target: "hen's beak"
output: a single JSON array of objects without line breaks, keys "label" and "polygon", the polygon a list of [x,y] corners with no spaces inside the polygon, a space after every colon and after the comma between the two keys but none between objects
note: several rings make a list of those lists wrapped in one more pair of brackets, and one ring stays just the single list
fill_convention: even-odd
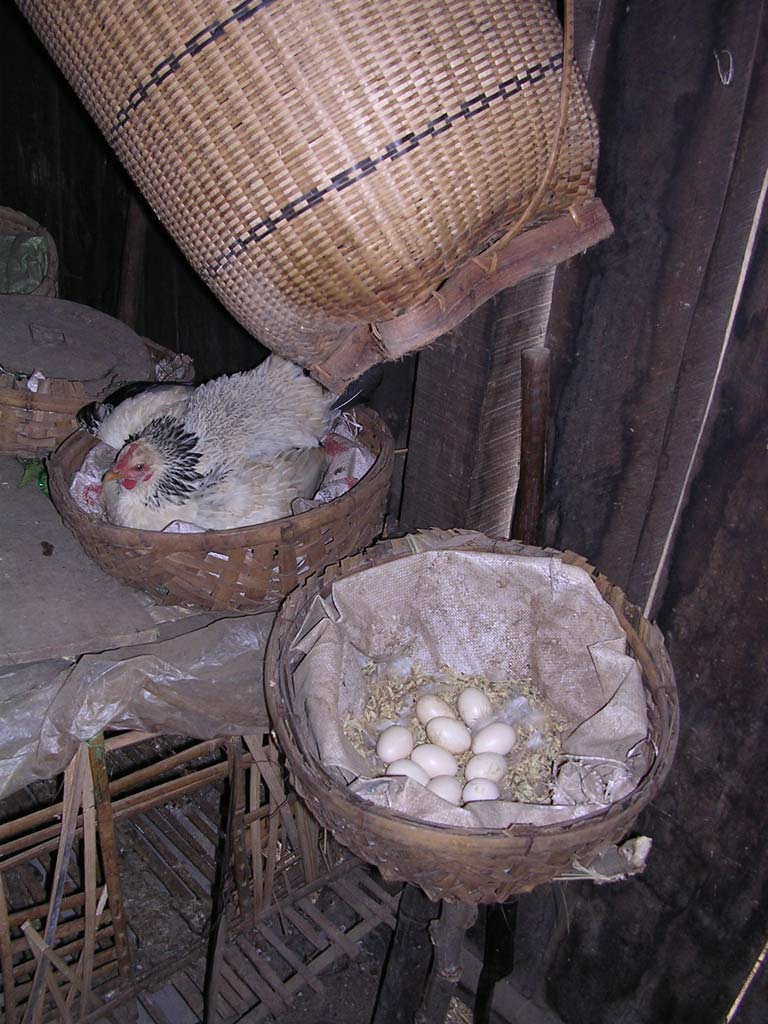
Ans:
[{"label": "hen's beak", "polygon": [[102,478],[102,482],[105,483],[112,480],[118,480],[121,478],[119,473],[113,467],[104,474]]}]

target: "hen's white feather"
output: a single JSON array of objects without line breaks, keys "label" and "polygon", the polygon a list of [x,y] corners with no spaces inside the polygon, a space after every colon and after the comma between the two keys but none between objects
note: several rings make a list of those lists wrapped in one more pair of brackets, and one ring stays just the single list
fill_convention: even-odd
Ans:
[{"label": "hen's white feather", "polygon": [[312,498],[317,489],[325,464],[325,453],[322,447],[301,450],[293,449],[264,462],[254,462],[244,465],[236,477],[221,485],[208,487],[193,495],[181,504],[166,504],[155,508],[137,499],[134,491],[126,490],[115,480],[104,481],[103,496],[108,519],[114,524],[140,529],[161,531],[172,522],[178,520],[191,523],[208,530],[225,530],[275,520],[291,514],[291,503],[295,497]]},{"label": "hen's white feather", "polygon": [[169,385],[163,388],[151,389],[124,400],[99,424],[97,435],[105,443],[118,450],[122,448],[129,438],[141,432],[155,417],[166,416],[179,421],[183,419],[192,394],[192,388],[184,385]]},{"label": "hen's white feather", "polygon": [[228,462],[233,458],[240,460],[267,458],[290,449],[314,447],[329,429],[334,396],[304,374],[301,368],[272,354],[254,370],[219,378],[197,388],[190,401],[184,421],[185,430],[199,438],[199,450],[204,454],[199,471],[204,472],[213,466]]}]

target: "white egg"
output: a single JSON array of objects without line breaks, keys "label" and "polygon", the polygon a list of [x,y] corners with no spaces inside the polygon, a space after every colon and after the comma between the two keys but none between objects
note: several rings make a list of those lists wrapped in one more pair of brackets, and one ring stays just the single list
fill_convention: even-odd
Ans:
[{"label": "white egg", "polygon": [[425,770],[409,759],[405,758],[396,761],[390,764],[386,770],[386,775],[391,776],[407,776],[425,787],[429,781],[429,777]]},{"label": "white egg", "polygon": [[379,737],[376,746],[376,752],[383,762],[387,764],[408,757],[414,747],[414,738],[409,728],[395,725],[384,730]]},{"label": "white egg", "polygon": [[514,728],[502,722],[494,722],[480,729],[474,736],[472,742],[472,753],[479,754],[489,752],[504,755],[509,753],[515,745],[517,736]]},{"label": "white egg", "polygon": [[505,757],[500,754],[489,752],[485,752],[473,756],[467,763],[465,767],[465,777],[467,781],[482,777],[498,783],[507,772],[507,762]]},{"label": "white egg", "polygon": [[455,775],[458,770],[458,764],[455,757],[448,751],[434,744],[427,743],[416,746],[411,753],[411,759],[421,767],[432,778],[443,775]]},{"label": "white egg", "polygon": [[490,702],[486,695],[479,689],[474,687],[470,687],[463,690],[458,698],[458,709],[460,717],[470,728],[480,719],[491,713],[491,707]]},{"label": "white egg", "polygon": [[471,743],[471,735],[466,726],[454,718],[442,716],[431,719],[426,726],[427,737],[433,743],[454,754],[459,754],[469,750]]},{"label": "white egg", "polygon": [[458,779],[453,776],[444,775],[435,777],[428,782],[427,788],[441,798],[453,804],[458,805],[461,801],[462,786]]},{"label": "white egg", "polygon": [[485,801],[498,799],[500,795],[499,789],[495,782],[484,778],[477,778],[468,782],[464,787],[462,793],[462,800],[466,803],[474,801]]},{"label": "white egg", "polygon": [[420,697],[416,705],[416,715],[420,723],[425,726],[432,719],[436,717],[445,717],[456,718],[455,713],[445,701],[441,698],[431,694]]}]

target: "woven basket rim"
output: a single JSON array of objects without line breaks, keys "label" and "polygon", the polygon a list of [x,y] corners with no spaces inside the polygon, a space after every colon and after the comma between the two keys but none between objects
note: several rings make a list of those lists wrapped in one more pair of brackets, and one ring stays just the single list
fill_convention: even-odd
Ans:
[{"label": "woven basket rim", "polygon": [[[483,839],[503,844],[509,838],[537,838],[590,831],[595,825],[618,817],[634,805],[640,804],[640,809],[653,799],[663,780],[658,778],[671,762],[677,742],[679,723],[679,706],[675,687],[660,686],[658,692],[650,691],[645,668],[640,664],[646,700],[651,699],[658,711],[662,695],[669,703],[670,727],[655,751],[652,765],[631,793],[606,807],[567,821],[543,824],[515,823],[503,829],[446,825],[408,816],[374,804],[342,787],[301,741],[302,737],[295,728],[293,709],[288,706],[279,682],[282,665],[278,648],[280,637],[279,620],[290,621],[292,633],[299,628],[303,613],[316,595],[329,593],[334,582],[386,563],[413,556],[416,552],[406,551],[380,556],[373,547],[363,553],[364,562],[344,568],[344,562],[329,566],[323,573],[308,578],[287,598],[281,607],[268,642],[265,664],[265,685],[270,715],[284,751],[294,748],[303,760],[305,768],[314,767],[317,781],[347,805],[354,814],[371,815],[383,823],[397,827],[407,832],[414,830],[461,838]],[[639,614],[640,621],[651,629],[656,629],[625,597],[622,591],[577,554],[552,548],[526,546],[514,541],[500,542],[488,538],[488,549],[449,547],[452,552],[460,551],[516,554],[559,557],[568,564],[582,567],[590,574],[604,600],[612,606],[601,589],[601,584],[619,596]],[[500,550],[502,545],[506,545],[520,550]]]},{"label": "woven basket rim", "polygon": [[214,548],[219,549],[249,547],[248,539],[258,530],[260,543],[264,543],[268,535],[273,534],[276,541],[299,520],[306,524],[326,519],[331,508],[342,502],[351,491],[372,479],[383,470],[385,449],[389,436],[381,419],[375,411],[366,407],[361,407],[355,411],[363,426],[370,424],[383,438],[382,451],[370,468],[351,490],[315,508],[279,519],[221,531],[206,531],[199,533],[168,533],[118,526],[88,514],[79,508],[69,490],[71,478],[67,478],[62,463],[72,447],[82,447],[82,459],[98,442],[97,438],[79,429],[64,439],[48,460],[48,472],[55,479],[51,492],[58,511],[67,522],[79,521],[117,546],[126,546],[129,541],[158,548],[163,552],[166,548],[170,553],[210,551]]},{"label": "woven basket rim", "polygon": [[[9,408],[34,411],[49,412],[55,414],[74,415],[85,403],[90,398],[82,388],[79,393],[75,392],[70,395],[59,393],[37,393],[24,388],[16,388],[3,383],[0,379],[0,405]],[[81,385],[81,381],[69,381],[65,378],[48,378],[48,380],[62,381],[76,385]]]}]

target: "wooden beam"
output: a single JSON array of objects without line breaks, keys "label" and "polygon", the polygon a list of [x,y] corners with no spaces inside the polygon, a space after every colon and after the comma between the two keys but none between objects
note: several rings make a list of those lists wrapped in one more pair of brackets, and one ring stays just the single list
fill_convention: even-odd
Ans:
[{"label": "wooden beam", "polygon": [[376,324],[376,332],[389,356],[396,358],[422,347],[456,327],[481,305],[500,291],[510,287],[587,249],[611,235],[613,228],[608,213],[600,200],[595,198],[571,209],[557,217],[495,246],[478,256],[467,261],[455,274],[451,276],[434,296],[416,309],[393,320]]},{"label": "wooden beam", "polygon": [[521,355],[522,379],[521,412],[521,441],[519,477],[512,528],[512,536],[526,544],[540,544],[540,521],[543,501],[546,454],[546,437],[549,397],[550,352],[543,346],[524,349]]}]

